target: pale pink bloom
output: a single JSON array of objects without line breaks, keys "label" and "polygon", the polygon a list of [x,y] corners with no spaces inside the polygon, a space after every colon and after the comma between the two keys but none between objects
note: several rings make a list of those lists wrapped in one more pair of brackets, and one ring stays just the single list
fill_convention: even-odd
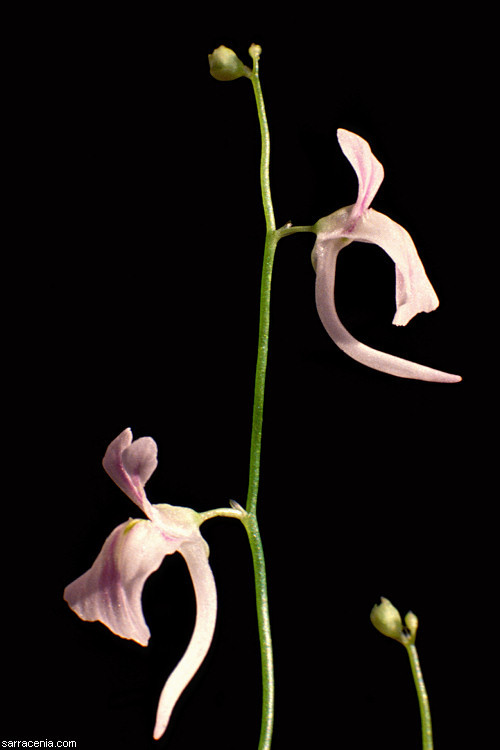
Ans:
[{"label": "pale pink bloom", "polygon": [[208,546],[199,532],[200,516],[192,509],[164,504],[150,505],[143,487],[157,466],[157,448],[153,438],[145,437],[132,441],[132,431],[126,428],[108,447],[103,462],[105,470],[134,503],[141,508],[149,519],[132,519],[119,525],[109,536],[91,569],[65,588],[64,597],[73,611],[84,620],[101,622],[117,635],[147,647],[150,632],[143,615],[141,600],[142,589],[148,576],[158,569],[166,555],[179,551],[187,563],[194,587],[197,609],[195,627],[187,650],[167,681],[160,696],[154,733],[155,740],[160,738],[166,729],[172,711],[179,697],[203,661],[210,647],[215,627],[217,608],[217,597],[214,579],[208,560]]},{"label": "pale pink bloom", "polygon": [[359,185],[357,200],[355,204],[341,209],[326,217],[319,220],[315,226],[317,237],[312,256],[313,264],[316,271],[316,300],[319,316],[329,335],[342,350],[356,360],[372,368],[401,377],[448,383],[460,382],[461,377],[429,368],[374,349],[359,342],[347,331],[340,321],[335,308],[334,295],[336,261],[340,250],[352,242],[357,241],[379,245],[395,262],[396,280],[396,312],[392,323],[403,326],[420,311],[430,312],[438,307],[439,301],[423,267],[412,239],[406,230],[388,217],[370,208],[371,203],[379,188],[384,176],[383,166],[372,154],[369,144],[358,135],[340,128],[337,132],[339,142],[343,152],[355,170]]}]

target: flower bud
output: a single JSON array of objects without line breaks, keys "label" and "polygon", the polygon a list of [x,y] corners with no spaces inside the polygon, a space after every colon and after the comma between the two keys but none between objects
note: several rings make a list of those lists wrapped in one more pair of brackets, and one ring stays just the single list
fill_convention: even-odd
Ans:
[{"label": "flower bud", "polygon": [[221,45],[210,54],[208,56],[211,75],[216,79],[222,81],[234,80],[240,77],[247,75],[248,69],[231,49]]},{"label": "flower bud", "polygon": [[399,612],[388,599],[381,597],[381,603],[374,606],[370,614],[370,619],[375,628],[385,635],[404,643],[404,637],[402,620]]},{"label": "flower bud", "polygon": [[249,53],[252,58],[252,59],[257,60],[259,59],[261,54],[262,54],[262,48],[259,44],[252,43],[249,49]]},{"label": "flower bud", "polygon": [[413,612],[409,611],[405,617],[405,624],[410,633],[412,643],[415,639],[417,630],[419,622],[417,616]]}]

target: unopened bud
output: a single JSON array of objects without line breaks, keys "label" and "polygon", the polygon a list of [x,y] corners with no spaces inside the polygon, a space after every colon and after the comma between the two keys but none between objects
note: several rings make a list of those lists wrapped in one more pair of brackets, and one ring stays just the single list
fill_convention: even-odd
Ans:
[{"label": "unopened bud", "polygon": [[248,74],[249,70],[236,55],[233,50],[221,45],[210,54],[208,56],[211,75],[216,79],[222,81],[234,80]]},{"label": "unopened bud", "polygon": [[257,60],[259,59],[261,54],[262,54],[262,48],[259,44],[252,43],[249,49],[249,53],[252,58],[252,59]]},{"label": "unopened bud", "polygon": [[374,606],[370,614],[370,618],[372,623],[377,630],[383,634],[404,643],[403,625],[399,611],[396,609],[388,599],[381,597],[381,603]]},{"label": "unopened bud", "polygon": [[412,643],[415,641],[416,634],[418,627],[419,622],[417,616],[413,612],[409,611],[405,617],[405,624],[410,633]]}]

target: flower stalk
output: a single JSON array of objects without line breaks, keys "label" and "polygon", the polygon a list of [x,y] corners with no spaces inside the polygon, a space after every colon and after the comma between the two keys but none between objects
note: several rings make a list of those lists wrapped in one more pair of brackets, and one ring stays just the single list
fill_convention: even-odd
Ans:
[{"label": "flower stalk", "polygon": [[431,716],[428,696],[425,686],[415,643],[418,626],[418,619],[412,611],[408,612],[405,617],[404,626],[399,612],[387,598],[381,596],[381,603],[373,607],[370,616],[371,621],[375,628],[384,635],[397,641],[405,647],[410,661],[412,674],[417,693],[421,718],[422,750],[434,750]]},{"label": "flower stalk", "polygon": [[259,77],[259,59],[262,50],[259,45],[252,44],[249,52],[253,60],[253,70],[247,74],[252,83],[256,102],[261,136],[260,180],[262,200],[266,224],[266,233],[261,281],[259,329],[252,423],[249,476],[246,510],[247,515],[241,518],[246,528],[252,555],[254,570],[259,637],[261,653],[263,700],[259,750],[268,750],[271,746],[274,718],[274,701],[275,691],[272,643],[264,552],[256,514],[260,475],[260,468],[264,399],[269,341],[271,286],[273,263],[278,242],[282,237],[298,232],[313,232],[313,227],[293,227],[290,223],[277,230],[270,185],[270,136],[262,90]]},{"label": "flower stalk", "polygon": [[409,658],[413,677],[417,693],[421,718],[422,744],[423,750],[433,750],[434,745],[433,742],[432,725],[429,701],[421,669],[418,655],[416,647],[414,643],[405,644]]},{"label": "flower stalk", "polygon": [[261,654],[262,694],[262,711],[259,750],[268,750],[271,746],[274,721],[274,702],[275,690],[273,653],[264,552],[256,515],[257,500],[259,487],[264,398],[269,341],[271,283],[274,258],[278,240],[275,231],[276,226],[270,186],[270,135],[259,76],[259,59],[261,48],[253,44],[249,51],[254,61],[253,70],[250,77],[253,87],[257,107],[261,136],[260,184],[266,224],[266,234],[261,283],[258,344],[253,407],[248,490],[246,507],[247,515],[244,523],[250,544],[254,570],[257,616]]}]

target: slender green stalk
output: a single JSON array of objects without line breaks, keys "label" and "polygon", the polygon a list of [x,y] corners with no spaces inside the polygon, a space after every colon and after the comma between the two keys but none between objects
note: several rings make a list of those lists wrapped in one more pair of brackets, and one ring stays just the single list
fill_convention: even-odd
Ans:
[{"label": "slender green stalk", "polygon": [[246,509],[248,513],[255,513],[259,486],[264,396],[268,352],[270,316],[271,282],[274,259],[277,243],[282,237],[299,232],[313,232],[313,226],[294,226],[288,224],[277,230],[270,188],[270,136],[262,91],[258,71],[260,49],[253,54],[254,64],[253,71],[249,74],[254,90],[260,127],[262,144],[260,170],[261,191],[266,224],[266,234],[261,285],[259,334],[254,396],[250,458],[249,481]]},{"label": "slender green stalk", "polygon": [[413,676],[417,692],[420,710],[422,733],[422,744],[423,750],[433,750],[433,741],[431,717],[428,697],[424,682],[417,651],[414,643],[408,643],[406,647],[410,662]]},{"label": "slender green stalk", "polygon": [[254,67],[251,77],[257,106],[261,135],[261,154],[260,173],[261,191],[266,224],[266,235],[261,284],[259,333],[254,395],[250,457],[249,481],[246,510],[255,515],[259,484],[264,397],[268,352],[270,313],[271,279],[275,252],[278,240],[275,231],[276,225],[271,195],[269,170],[270,164],[270,137],[262,91],[258,74],[258,53],[254,54]]},{"label": "slender green stalk", "polygon": [[250,545],[253,560],[256,596],[258,626],[261,655],[262,689],[262,708],[261,729],[258,750],[269,750],[271,746],[274,718],[274,706],[275,690],[272,641],[268,601],[266,571],[263,547],[256,516],[253,512],[242,519],[246,529]]},{"label": "slender green stalk", "polygon": [[250,456],[249,480],[246,509],[248,513],[255,514],[259,487],[264,397],[268,354],[270,317],[270,303],[272,271],[277,240],[273,233],[266,234],[266,239],[262,272],[261,287],[259,333],[255,379]]},{"label": "slender green stalk", "polygon": [[259,750],[268,750],[271,746],[274,716],[274,700],[275,690],[273,664],[273,656],[264,553],[256,515],[256,510],[259,486],[264,397],[268,353],[270,318],[271,281],[275,251],[280,238],[296,232],[313,231],[311,227],[293,227],[289,224],[277,231],[270,187],[270,136],[258,71],[260,48],[253,44],[249,51],[254,61],[253,72],[247,71],[253,86],[257,107],[262,143],[260,170],[261,193],[266,223],[266,233],[261,284],[259,329],[250,451],[249,481],[245,516],[241,518],[246,528],[253,560],[259,637],[260,642],[263,694],[262,717]]},{"label": "slender green stalk", "polygon": [[260,170],[261,188],[263,204],[267,228],[268,232],[273,231],[276,227],[270,187],[270,136],[262,91],[259,76],[259,63],[260,49],[257,45],[253,45],[250,49],[254,62],[253,70],[250,77],[254,90],[261,133],[261,139],[262,145]]},{"label": "slender green stalk", "polygon": [[375,628],[385,636],[392,638],[400,643],[406,648],[410,661],[412,673],[417,692],[421,717],[422,737],[422,744],[423,750],[433,750],[433,742],[431,718],[429,702],[423,678],[415,643],[419,623],[417,617],[411,610],[406,614],[404,628],[400,613],[388,599],[381,597],[381,603],[373,607],[370,616],[371,621]]},{"label": "slender green stalk", "polygon": [[237,518],[242,520],[244,512],[243,508],[238,509],[234,508],[220,508],[206,511],[198,514],[200,518],[200,524],[205,522],[207,520],[217,517],[228,517]]},{"label": "slender green stalk", "polygon": [[261,285],[259,331],[251,437],[249,479],[246,510],[248,515],[244,521],[252,554],[254,570],[259,638],[260,642],[263,696],[261,730],[259,745],[259,750],[268,750],[271,746],[274,716],[274,681],[273,656],[264,554],[256,514],[256,508],[259,484],[265,380],[267,367],[270,315],[271,278],[275,252],[278,240],[275,230],[275,219],[271,196],[269,171],[270,157],[270,138],[263,98],[258,73],[258,59],[260,51],[255,48],[253,73],[250,75],[256,100],[262,140],[260,175],[262,198],[266,222],[266,235]]}]

